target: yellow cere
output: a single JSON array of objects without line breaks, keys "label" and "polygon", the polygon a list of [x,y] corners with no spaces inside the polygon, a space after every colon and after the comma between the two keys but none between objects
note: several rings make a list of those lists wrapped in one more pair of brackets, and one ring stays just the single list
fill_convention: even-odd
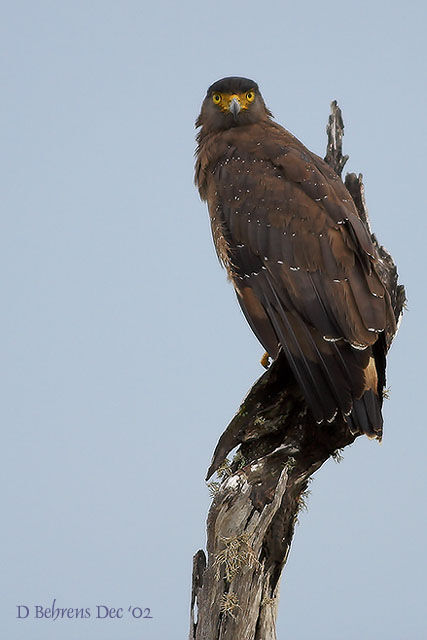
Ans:
[{"label": "yellow cere", "polygon": [[221,110],[225,112],[229,110],[230,105],[231,101],[235,98],[239,101],[241,110],[245,110],[248,109],[249,104],[253,102],[255,98],[255,91],[247,91],[239,94],[223,93],[215,92],[212,96],[213,103],[221,108]]}]

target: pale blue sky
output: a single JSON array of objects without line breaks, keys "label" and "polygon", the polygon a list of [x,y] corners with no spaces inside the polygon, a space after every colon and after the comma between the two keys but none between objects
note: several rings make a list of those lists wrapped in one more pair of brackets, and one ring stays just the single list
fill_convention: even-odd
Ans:
[{"label": "pale blue sky", "polygon": [[[315,152],[324,155],[330,101],[336,98],[343,109],[348,170],[363,172],[372,227],[396,259],[409,296],[409,308],[389,360],[390,399],[385,406],[385,434],[382,446],[361,438],[346,452],[342,464],[329,463],[315,475],[308,513],[302,515],[282,582],[278,639],[309,640],[420,640],[425,637],[425,454],[427,443],[423,397],[425,393],[425,138],[426,134],[425,2],[287,2],[197,2],[19,1],[0,3],[1,101],[1,331],[3,561],[0,627],[8,640],[173,640],[187,637],[192,554],[203,545],[209,496],[203,480],[215,443],[253,381],[263,372],[258,362],[262,351],[242,316],[213,250],[205,205],[200,203],[193,185],[194,121],[208,85],[224,75],[243,75],[256,79],[274,116]],[[153,620],[85,621],[16,620],[16,604],[49,606],[55,596],[60,607],[150,606]]]}]

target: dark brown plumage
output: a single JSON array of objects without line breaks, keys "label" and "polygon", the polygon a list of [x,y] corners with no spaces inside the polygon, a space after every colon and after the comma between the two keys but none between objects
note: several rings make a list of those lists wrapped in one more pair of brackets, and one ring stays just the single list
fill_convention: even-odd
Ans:
[{"label": "dark brown plumage", "polygon": [[275,359],[282,349],[316,420],[331,422],[339,411],[345,416],[353,430],[380,438],[382,430],[381,404],[385,378],[385,332],[395,333],[395,322],[389,296],[377,272],[378,256],[365,227],[359,218],[353,200],[340,179],[328,165],[272,119],[255,82],[244,78],[225,78],[210,86],[196,124],[199,128],[195,178],[201,197],[208,202],[214,241],[219,256],[235,288],[240,305],[252,329],[270,356]]}]

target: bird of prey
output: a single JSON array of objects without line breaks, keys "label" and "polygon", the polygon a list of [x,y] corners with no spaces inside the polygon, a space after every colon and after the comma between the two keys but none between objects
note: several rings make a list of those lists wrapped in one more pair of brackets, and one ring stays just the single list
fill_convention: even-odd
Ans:
[{"label": "bird of prey", "polygon": [[344,415],[353,433],[364,433],[371,437],[381,437],[383,423],[381,409],[385,378],[386,335],[395,334],[396,326],[389,294],[380,278],[379,256],[345,186],[329,165],[273,120],[256,83],[248,78],[230,77],[217,81],[209,87],[196,123],[198,127],[195,178],[201,198],[207,201],[216,251],[229,276],[246,319],[269,356],[275,360],[282,350],[317,423],[332,422],[338,414]]}]

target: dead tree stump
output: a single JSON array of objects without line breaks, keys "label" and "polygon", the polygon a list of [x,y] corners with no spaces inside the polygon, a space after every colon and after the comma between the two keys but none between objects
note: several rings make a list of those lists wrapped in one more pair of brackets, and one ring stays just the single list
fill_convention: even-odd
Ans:
[{"label": "dead tree stump", "polygon": [[[207,478],[217,473],[219,481],[210,483],[213,499],[207,521],[207,558],[203,550],[199,550],[194,557],[191,601],[190,640],[275,640],[280,576],[287,559],[299,510],[304,504],[304,496],[310,477],[331,456],[337,456],[341,450],[355,440],[343,418],[338,416],[331,424],[318,426],[309,412],[284,356],[280,356],[252,387],[240,408],[217,444]],[[342,156],[343,123],[340,110],[334,100],[327,128],[328,142],[326,160],[340,176],[348,156]],[[404,287],[398,284],[396,268],[390,254],[372,237],[381,259],[382,278],[390,293],[396,318],[400,318],[405,300]],[[370,232],[361,175],[347,174],[345,183],[354,200],[360,215]],[[235,447],[239,447],[231,464],[225,458]]]}]

